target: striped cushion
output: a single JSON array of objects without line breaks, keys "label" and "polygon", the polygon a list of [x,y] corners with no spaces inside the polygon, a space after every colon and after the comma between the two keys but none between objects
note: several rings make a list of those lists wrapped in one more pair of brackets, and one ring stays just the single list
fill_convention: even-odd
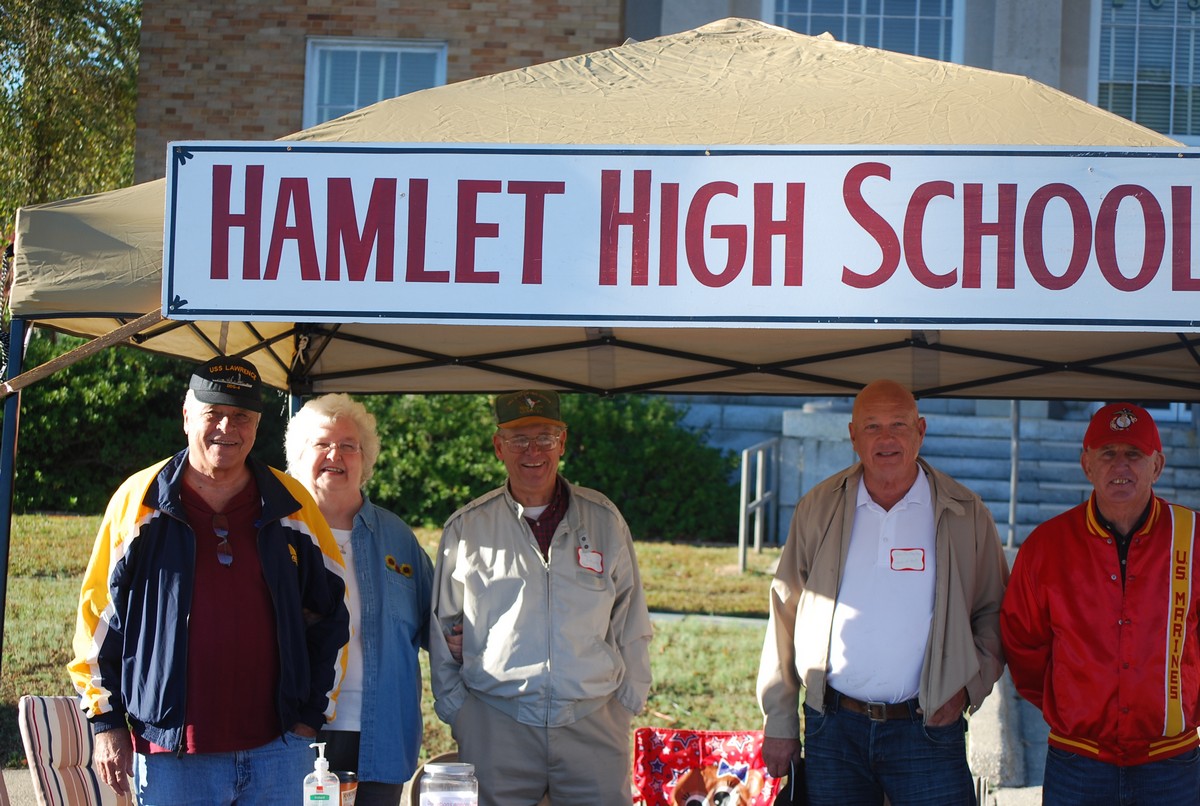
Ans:
[{"label": "striped cushion", "polygon": [[75,697],[24,695],[19,700],[19,725],[38,803],[48,806],[90,806],[94,804],[113,806],[133,803],[129,798],[120,798],[100,780],[91,766],[93,747],[92,733]]}]

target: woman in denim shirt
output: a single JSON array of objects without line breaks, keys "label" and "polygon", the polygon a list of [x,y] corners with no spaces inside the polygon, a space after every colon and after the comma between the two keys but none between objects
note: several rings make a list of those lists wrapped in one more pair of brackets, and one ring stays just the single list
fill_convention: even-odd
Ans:
[{"label": "woman in denim shirt", "polygon": [[418,649],[427,648],[433,565],[409,527],[396,515],[371,503],[361,489],[371,476],[381,446],[374,416],[346,394],[332,394],[310,400],[290,421],[286,437],[288,471],[310,491],[327,520],[346,562],[351,626],[349,661],[339,694],[335,719],[320,733],[331,769],[358,773],[357,806],[396,805],[404,785],[416,769],[422,734]]}]

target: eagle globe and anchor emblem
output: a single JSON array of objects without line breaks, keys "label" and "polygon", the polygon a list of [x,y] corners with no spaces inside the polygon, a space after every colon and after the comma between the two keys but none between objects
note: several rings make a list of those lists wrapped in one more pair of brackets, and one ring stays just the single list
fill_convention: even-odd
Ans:
[{"label": "eagle globe and anchor emblem", "polygon": [[1138,417],[1129,409],[1120,409],[1111,419],[1109,425],[1112,431],[1118,432],[1127,430],[1135,425],[1138,421]]}]

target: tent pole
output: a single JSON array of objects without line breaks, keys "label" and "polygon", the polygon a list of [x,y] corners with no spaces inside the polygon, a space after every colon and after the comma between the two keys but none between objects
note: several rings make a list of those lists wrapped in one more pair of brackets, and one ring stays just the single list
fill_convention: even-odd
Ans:
[{"label": "tent pole", "polygon": [[1020,428],[1020,402],[1014,398],[1011,402],[1011,424],[1010,447],[1011,461],[1010,478],[1010,493],[1008,517],[1008,526],[1007,547],[1011,549],[1015,546],[1018,510],[1018,483]]},{"label": "tent pole", "polygon": [[10,372],[6,380],[0,387],[0,395],[10,395],[72,364],[113,344],[124,341],[130,337],[161,321],[163,317],[161,311],[154,310],[140,318],[102,336],[89,341],[26,373],[14,376]]},{"label": "tent pole", "polygon": [[[12,509],[14,490],[15,458],[19,423],[20,394],[9,394],[4,402],[3,433],[0,445],[0,561],[4,570],[0,577],[0,658],[2,658],[12,526]],[[13,318],[10,323],[8,363],[4,377],[11,378],[20,373],[24,356],[26,324],[23,319]]]}]

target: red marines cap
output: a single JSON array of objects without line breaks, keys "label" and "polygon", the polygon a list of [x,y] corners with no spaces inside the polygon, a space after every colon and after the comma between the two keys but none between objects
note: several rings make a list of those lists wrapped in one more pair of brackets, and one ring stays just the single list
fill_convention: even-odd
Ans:
[{"label": "red marines cap", "polygon": [[1083,444],[1084,450],[1096,448],[1111,443],[1123,443],[1131,445],[1148,455],[1162,451],[1162,445],[1158,429],[1153,419],[1146,410],[1133,404],[1120,402],[1109,404],[1098,410],[1093,416],[1085,434]]}]

